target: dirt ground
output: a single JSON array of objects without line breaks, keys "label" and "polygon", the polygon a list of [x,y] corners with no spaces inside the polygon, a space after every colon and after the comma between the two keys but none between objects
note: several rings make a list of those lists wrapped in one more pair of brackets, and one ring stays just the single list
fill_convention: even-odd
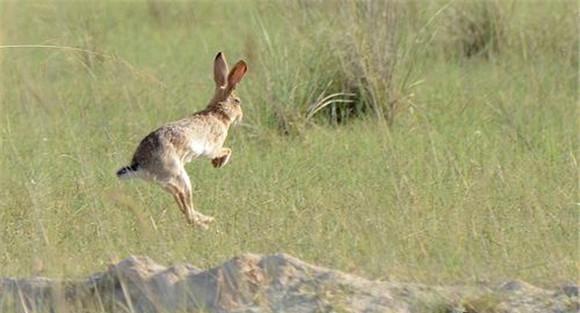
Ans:
[{"label": "dirt ground", "polygon": [[0,312],[76,312],[80,311],[117,312],[366,312],[406,313],[411,312],[457,312],[478,313],[513,312],[548,313],[579,312],[578,286],[571,283],[552,290],[543,289],[520,281],[510,281],[495,285],[435,286],[387,281],[373,281],[321,267],[311,265],[291,256],[283,254],[264,256],[248,254],[232,259],[217,267],[204,271],[187,264],[166,267],[156,263],[148,257],[130,257],[83,280],[58,281],[40,277],[24,279],[0,278]]}]

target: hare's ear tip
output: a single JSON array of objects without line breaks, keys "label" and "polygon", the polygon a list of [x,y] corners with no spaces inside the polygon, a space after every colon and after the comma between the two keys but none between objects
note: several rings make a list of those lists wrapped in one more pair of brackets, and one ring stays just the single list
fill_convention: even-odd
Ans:
[{"label": "hare's ear tip", "polygon": [[217,59],[223,56],[223,52],[221,51],[219,51],[216,55],[215,59]]}]

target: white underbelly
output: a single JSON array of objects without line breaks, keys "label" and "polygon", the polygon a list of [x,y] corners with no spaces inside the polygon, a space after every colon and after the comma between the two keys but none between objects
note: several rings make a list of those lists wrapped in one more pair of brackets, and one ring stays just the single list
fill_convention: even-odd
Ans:
[{"label": "white underbelly", "polygon": [[214,145],[205,140],[192,140],[189,146],[189,150],[185,158],[185,162],[189,162],[193,159],[201,157],[211,158],[214,154]]}]

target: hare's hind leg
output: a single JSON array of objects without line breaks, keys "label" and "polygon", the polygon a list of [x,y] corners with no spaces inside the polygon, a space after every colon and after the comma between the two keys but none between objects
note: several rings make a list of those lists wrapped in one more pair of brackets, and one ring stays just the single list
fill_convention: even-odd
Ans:
[{"label": "hare's hind leg", "polygon": [[182,182],[181,178],[177,177],[169,182],[163,183],[162,186],[165,190],[173,196],[180,210],[185,216],[189,224],[200,226],[205,229],[209,226],[206,225],[213,220],[213,219],[193,210],[190,204],[191,196],[188,196],[187,190]]},{"label": "hare's hind leg", "polygon": [[190,179],[187,173],[183,167],[178,178],[179,183],[182,188],[183,192],[184,199],[183,201],[186,206],[186,210],[185,214],[189,222],[207,228],[209,223],[213,222],[214,218],[203,214],[195,210],[193,206],[192,199],[192,189]]},{"label": "hare's hind leg", "polygon": [[178,205],[178,206],[180,210],[183,214],[187,214],[187,211],[185,203],[180,196],[180,192],[179,188],[176,184],[172,183],[167,183],[162,185],[162,188],[172,195]]},{"label": "hare's hind leg", "polygon": [[228,148],[222,148],[219,154],[211,160],[212,164],[215,168],[220,168],[226,165],[228,162],[231,156],[232,151]]}]

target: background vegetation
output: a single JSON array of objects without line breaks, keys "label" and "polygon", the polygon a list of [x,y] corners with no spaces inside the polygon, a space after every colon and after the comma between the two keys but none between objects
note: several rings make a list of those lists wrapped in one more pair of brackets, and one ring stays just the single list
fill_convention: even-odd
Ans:
[{"label": "background vegetation", "polygon": [[[165,2],[152,0],[127,2],[107,1],[4,1],[0,3],[0,262],[0,276],[80,276],[130,254],[148,255],[165,264],[185,261],[207,267],[244,252],[266,253],[285,252],[312,262],[377,279],[388,278],[431,283],[519,278],[546,285],[575,278],[578,270],[577,141],[578,34],[575,1],[411,1],[391,2],[311,1],[284,2],[234,1]],[[206,232],[188,227],[170,196],[155,186],[139,182],[119,183],[113,173],[128,162],[139,140],[157,126],[203,108],[212,93],[211,60],[222,49],[231,62],[243,57],[251,65],[249,74],[239,88],[245,112],[244,125],[232,131],[228,144],[234,151],[231,165],[216,171],[204,160],[187,166],[194,185],[194,205],[218,221]]]}]

